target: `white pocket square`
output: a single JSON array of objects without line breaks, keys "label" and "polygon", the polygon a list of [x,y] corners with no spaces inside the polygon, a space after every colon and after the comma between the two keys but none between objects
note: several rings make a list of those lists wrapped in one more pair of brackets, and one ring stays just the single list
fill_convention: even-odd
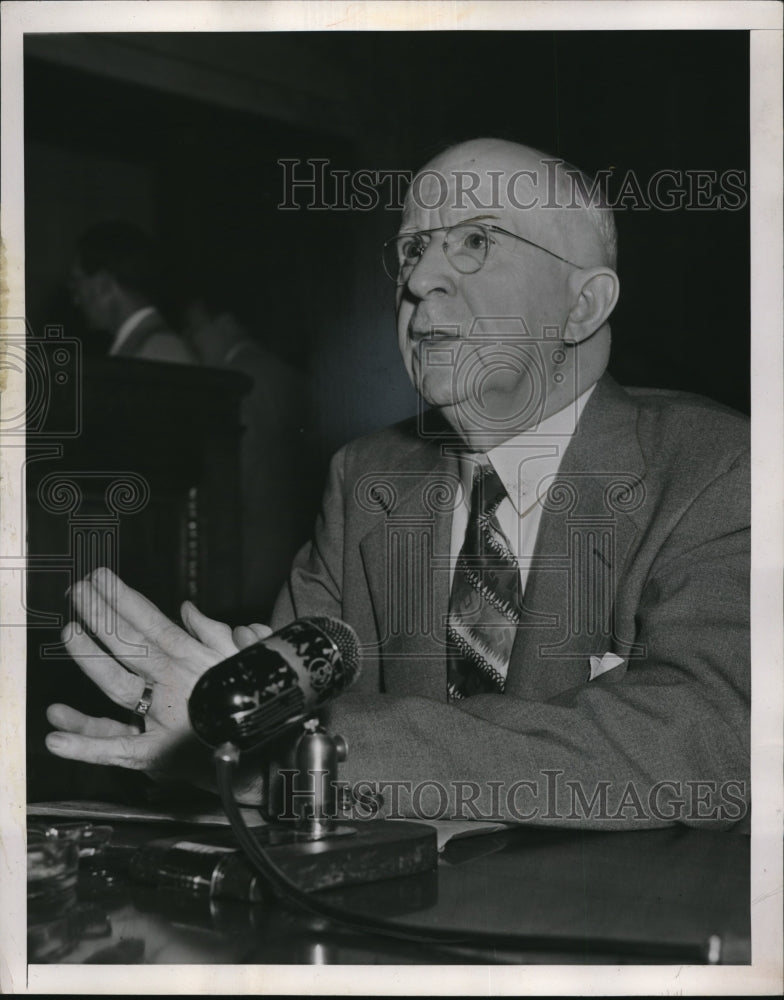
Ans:
[{"label": "white pocket square", "polygon": [[590,655],[590,674],[589,681],[593,681],[598,677],[607,672],[624,663],[624,659],[611,652],[606,652],[602,657]]}]

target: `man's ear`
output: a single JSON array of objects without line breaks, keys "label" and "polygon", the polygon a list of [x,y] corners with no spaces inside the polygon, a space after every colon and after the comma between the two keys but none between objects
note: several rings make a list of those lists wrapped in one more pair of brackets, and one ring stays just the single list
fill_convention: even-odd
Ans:
[{"label": "man's ear", "polygon": [[596,267],[573,272],[570,278],[574,293],[574,303],[571,309],[565,326],[564,339],[567,343],[579,343],[587,339],[606,322],[615,307],[619,294],[619,280],[617,274],[609,267]]}]

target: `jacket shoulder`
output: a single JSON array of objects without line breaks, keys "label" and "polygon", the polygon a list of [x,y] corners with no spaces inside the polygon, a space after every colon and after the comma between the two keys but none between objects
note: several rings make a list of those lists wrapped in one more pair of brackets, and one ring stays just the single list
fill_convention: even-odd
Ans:
[{"label": "jacket shoulder", "polygon": [[362,467],[373,465],[391,468],[430,460],[439,455],[444,437],[448,432],[448,428],[441,418],[429,411],[406,419],[395,424],[356,439],[344,446],[338,454],[344,457],[347,466]]},{"label": "jacket shoulder", "polygon": [[749,451],[749,417],[724,405],[697,394],[669,390],[626,388],[638,409],[638,439],[647,459],[654,465],[685,463],[719,474],[744,457]]},{"label": "jacket shoulder", "polygon": [[149,332],[139,349],[138,357],[149,360],[174,362],[184,364],[195,364],[196,360],[185,342],[175,333],[165,329]]}]

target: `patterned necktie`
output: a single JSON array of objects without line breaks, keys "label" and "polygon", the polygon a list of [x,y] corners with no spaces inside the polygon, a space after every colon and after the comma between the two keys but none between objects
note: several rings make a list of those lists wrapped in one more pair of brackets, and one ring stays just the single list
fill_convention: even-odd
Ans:
[{"label": "patterned necktie", "polygon": [[496,511],[507,493],[492,465],[481,469],[474,478],[470,513],[463,546],[458,557],[451,591],[447,626],[448,658],[447,692],[450,702],[479,693],[503,692],[511,651],[520,617],[520,579],[518,563],[496,518]]}]

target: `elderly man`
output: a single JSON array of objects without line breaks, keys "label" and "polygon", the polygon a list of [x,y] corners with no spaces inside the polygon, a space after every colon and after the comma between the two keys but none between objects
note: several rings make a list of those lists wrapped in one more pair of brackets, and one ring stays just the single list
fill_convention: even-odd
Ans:
[{"label": "elderly man", "polygon": [[[625,830],[674,823],[730,825],[747,815],[749,673],[748,606],[749,512],[746,421],[697,397],[652,390],[625,391],[605,374],[611,340],[608,320],[618,298],[613,217],[588,196],[586,178],[528,148],[496,140],[475,140],[447,150],[418,173],[407,196],[400,234],[385,247],[388,271],[396,283],[399,346],[409,375],[430,409],[420,417],[344,447],[334,459],[313,541],[299,553],[273,613],[272,628],[313,613],[341,617],[355,628],[362,642],[363,672],[353,691],[329,705],[328,725],[347,739],[350,751],[340,777],[381,792],[392,815],[458,816]],[[85,624],[118,659],[105,655],[90,637],[69,625],[67,646],[78,663],[118,704],[133,708],[147,685],[153,690],[146,732],[52,705],[49,749],[62,756],[156,771],[188,756],[187,694],[203,669],[266,632],[260,625],[232,630],[183,605],[184,632],[108,572],[100,569],[73,590],[74,603]],[[146,660],[125,656],[129,640],[149,646]],[[117,614],[119,636],[105,627]]]}]

